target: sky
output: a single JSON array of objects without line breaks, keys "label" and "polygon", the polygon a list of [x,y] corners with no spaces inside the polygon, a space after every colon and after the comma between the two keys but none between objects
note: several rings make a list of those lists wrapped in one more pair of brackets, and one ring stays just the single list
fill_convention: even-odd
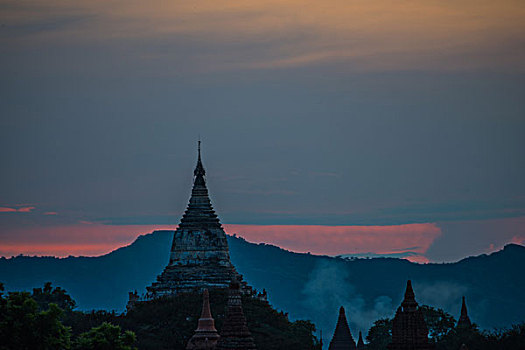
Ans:
[{"label": "sky", "polygon": [[24,1],[0,0],[0,255],[100,255],[133,241],[137,236],[159,228],[175,229],[188,202],[196,158],[196,142],[200,136],[211,199],[227,232],[254,242],[271,243],[293,251],[333,255],[360,254],[398,254],[418,262],[456,261],[465,257],[497,250],[509,243],[525,244],[525,4],[521,1],[432,1],[294,1],[121,1]]}]

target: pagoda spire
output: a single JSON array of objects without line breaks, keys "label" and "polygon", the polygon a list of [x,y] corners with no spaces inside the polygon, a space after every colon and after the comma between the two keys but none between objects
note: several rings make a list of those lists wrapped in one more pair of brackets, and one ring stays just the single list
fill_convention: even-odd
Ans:
[{"label": "pagoda spire", "polygon": [[345,313],[345,310],[343,306],[341,306],[339,311],[339,315],[337,324],[335,329],[334,334],[329,346],[329,350],[356,350],[356,345],[349,328]]},{"label": "pagoda spire", "polygon": [[219,338],[219,336],[214,324],[214,320],[211,314],[209,300],[209,294],[207,289],[204,289],[203,296],[203,304],[201,316],[198,321],[198,327],[195,332],[195,333],[188,343],[186,349],[189,350],[210,350],[214,349]]},{"label": "pagoda spire", "polygon": [[401,305],[402,306],[404,310],[411,311],[415,311],[418,305],[415,299],[415,295],[412,286],[411,280],[408,280],[406,290],[404,295],[404,299]]},{"label": "pagoda spire", "polygon": [[415,299],[415,295],[413,290],[411,281],[408,279],[404,299],[397,310],[394,318],[392,322],[392,339],[386,348],[389,350],[430,350],[434,349],[433,344],[429,343],[428,336],[428,330],[422,312]]},{"label": "pagoda spire", "polygon": [[190,201],[178,227],[184,228],[201,229],[205,230],[211,228],[222,228],[218,218],[212,206],[205,180],[206,172],[202,163],[201,154],[201,142],[199,139],[198,144],[198,155],[197,164],[193,173],[194,175],[193,186]]},{"label": "pagoda spire", "polygon": [[360,330],[359,335],[359,336],[357,344],[357,350],[363,350],[365,349],[365,345],[362,337],[362,333]]},{"label": "pagoda spire", "polygon": [[471,326],[471,322],[469,317],[468,314],[465,300],[465,296],[463,296],[462,299],[462,304],[460,318],[459,318],[457,326],[460,327],[469,327]]},{"label": "pagoda spire", "polygon": [[226,315],[221,331],[219,340],[216,349],[219,350],[256,350],[253,338],[247,326],[246,319],[243,312],[240,285],[239,281],[235,277],[230,284],[228,301]]},{"label": "pagoda spire", "polygon": [[201,153],[201,142],[199,139],[198,144],[198,157],[196,169],[194,171],[194,176],[202,175],[203,176],[205,175],[205,171],[203,165],[202,166]]}]

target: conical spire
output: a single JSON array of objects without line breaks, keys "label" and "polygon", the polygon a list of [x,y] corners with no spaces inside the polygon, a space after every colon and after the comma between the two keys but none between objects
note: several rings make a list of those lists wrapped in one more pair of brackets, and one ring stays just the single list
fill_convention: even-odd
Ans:
[{"label": "conical spire", "polygon": [[359,334],[359,338],[357,344],[357,350],[363,350],[365,349],[365,345],[362,337],[362,333],[360,330]]},{"label": "conical spire", "polygon": [[187,208],[183,216],[179,225],[180,228],[200,229],[205,230],[211,228],[221,228],[219,220],[211,204],[205,179],[205,175],[206,173],[201,160],[201,142],[199,139],[198,144],[198,158],[196,167],[194,171],[194,179],[191,197]]},{"label": "conical spire", "polygon": [[329,350],[356,350],[356,345],[349,328],[345,313],[344,306],[340,306],[339,315],[337,324],[335,329],[334,334],[329,346]]},{"label": "conical spire", "polygon": [[205,170],[202,164],[201,155],[201,142],[199,139],[198,144],[198,159],[196,167],[194,171],[194,175],[196,178],[200,176],[200,177],[204,177],[205,175]]},{"label": "conical spire", "polygon": [[462,302],[461,313],[460,317],[458,321],[458,327],[467,327],[471,326],[471,322],[469,317],[468,314],[465,300],[465,296],[462,297]]},{"label": "conical spire", "polygon": [[403,302],[402,302],[401,306],[402,306],[404,310],[409,311],[415,310],[416,309],[418,305],[415,299],[415,295],[412,287],[411,280],[408,280]]},{"label": "conical spire", "polygon": [[201,316],[198,322],[198,327],[195,332],[195,333],[188,343],[186,350],[209,350],[214,349],[219,338],[217,331],[214,325],[214,320],[211,314],[209,300],[209,294],[207,289],[204,289],[203,296],[203,304]]},{"label": "conical spire", "polygon": [[204,289],[203,296],[203,304],[201,316],[199,320],[198,325],[197,331],[211,331],[216,332],[216,330],[214,324],[214,319],[212,318],[209,301],[209,294],[207,289]]}]

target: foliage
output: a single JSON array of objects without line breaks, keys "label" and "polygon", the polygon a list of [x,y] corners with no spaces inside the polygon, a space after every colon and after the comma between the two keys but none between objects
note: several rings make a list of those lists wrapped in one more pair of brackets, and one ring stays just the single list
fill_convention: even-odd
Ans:
[{"label": "foliage", "polygon": [[[186,344],[196,328],[202,305],[202,297],[200,293],[184,293],[173,297],[158,299],[140,303],[119,320],[124,328],[133,330],[137,335],[137,344],[140,349],[160,349],[170,347],[174,349],[185,349]],[[276,311],[266,302],[246,296],[242,300],[247,323],[259,350],[300,349],[320,349],[317,339],[313,335],[315,327],[310,321],[299,321],[291,322],[285,313]],[[226,290],[213,289],[210,293],[210,304],[216,327],[219,331],[224,321],[228,294]]]},{"label": "foliage", "polygon": [[61,323],[60,318],[62,314],[62,310],[54,303],[49,304],[46,310],[39,310],[37,303],[28,292],[11,292],[5,297],[0,295],[1,300],[0,307],[0,349],[29,349],[34,350],[69,349],[71,344],[70,335],[70,329]]},{"label": "foliage", "polygon": [[[72,349],[77,350],[100,349],[132,350],[135,339],[134,333],[130,331],[121,332],[121,327],[102,321],[108,318],[117,319],[115,313],[95,312],[86,314],[72,311],[75,305],[74,301],[64,290],[59,287],[53,289],[50,283],[46,283],[44,287],[34,289],[32,295],[28,292],[11,292],[4,296],[2,283],[0,283],[0,350],[16,349],[25,350],[62,350]],[[76,331],[82,330],[86,324],[91,325],[76,339],[71,338],[71,328],[63,324],[63,320],[76,321]],[[65,307],[65,311],[59,305]]]},{"label": "foliage", "polygon": [[454,328],[456,321],[453,316],[441,309],[436,309],[432,307],[423,304],[420,308],[422,312],[424,319],[429,331],[429,336],[434,342],[438,342],[444,338],[448,333],[448,332]]},{"label": "foliage", "polygon": [[386,349],[386,347],[389,343],[391,339],[392,333],[392,319],[385,318],[375,321],[373,325],[370,329],[366,338],[368,345],[367,350],[381,350]]},{"label": "foliage", "polygon": [[76,305],[75,301],[69,296],[65,290],[59,287],[53,288],[51,282],[46,282],[43,288],[33,288],[32,298],[36,301],[38,305],[40,310],[46,309],[51,302],[55,304],[65,311],[68,312],[72,311]]},{"label": "foliage", "polygon": [[130,331],[121,332],[121,327],[104,321],[100,326],[92,328],[91,330],[80,335],[75,343],[74,350],[130,350],[137,349],[132,346],[135,342],[135,334]]}]

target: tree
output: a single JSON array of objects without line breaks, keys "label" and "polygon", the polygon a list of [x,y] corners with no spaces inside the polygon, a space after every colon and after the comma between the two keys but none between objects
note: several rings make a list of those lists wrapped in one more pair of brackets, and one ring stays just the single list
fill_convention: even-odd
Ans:
[{"label": "tree", "polygon": [[130,331],[126,331],[122,334],[121,327],[107,322],[97,327],[93,327],[90,331],[81,334],[76,341],[74,348],[76,350],[130,350],[137,349],[132,346],[135,342],[136,338],[134,333]]},{"label": "tree", "polygon": [[[441,309],[436,309],[429,306],[423,305],[420,307],[426,324],[429,331],[429,336],[435,343],[440,341],[454,328],[456,320],[452,316]],[[370,329],[366,338],[369,344],[368,347],[369,350],[384,350],[391,340],[392,332],[392,319],[385,318],[374,322],[374,324]]]},{"label": "tree", "polygon": [[456,321],[450,314],[441,309],[436,309],[430,306],[422,305],[420,308],[422,312],[425,322],[429,331],[429,336],[434,342],[438,342],[441,340],[455,327]]},{"label": "tree", "polygon": [[370,329],[366,338],[368,345],[367,350],[384,350],[391,341],[392,333],[392,319],[386,318],[375,321],[373,325]]},{"label": "tree", "polygon": [[76,306],[76,303],[66,291],[60,287],[56,287],[53,289],[51,282],[46,282],[43,288],[34,288],[33,290],[32,297],[37,303],[40,309],[43,310],[47,309],[48,305],[51,303],[55,303],[62,309],[67,312],[71,312]]},{"label": "tree", "polygon": [[51,303],[46,311],[39,311],[37,303],[33,300],[28,292],[10,292],[4,299],[3,292],[0,296],[2,301],[0,305],[0,349],[29,349],[33,350],[70,349],[70,329],[62,324],[60,320],[63,311],[55,304]]}]

